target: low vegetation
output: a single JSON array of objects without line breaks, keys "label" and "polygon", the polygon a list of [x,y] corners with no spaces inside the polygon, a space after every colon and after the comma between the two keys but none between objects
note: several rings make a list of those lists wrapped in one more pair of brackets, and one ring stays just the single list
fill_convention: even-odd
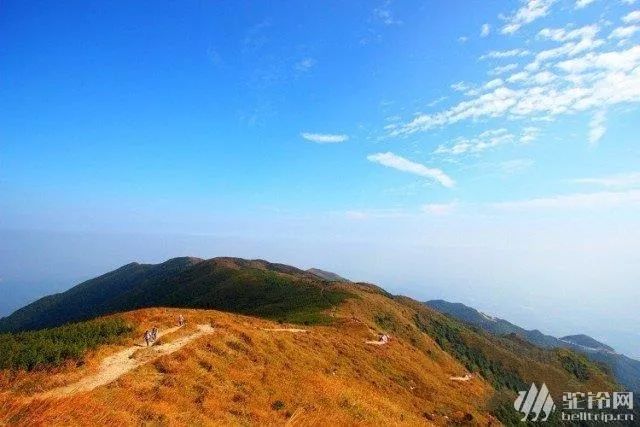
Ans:
[{"label": "low vegetation", "polygon": [[[547,385],[559,403],[561,391],[613,390],[617,387],[608,374],[572,351],[560,352],[538,348],[516,335],[494,336],[436,312],[411,298],[390,295],[371,285],[323,281],[297,269],[263,262],[224,258],[198,262],[176,275],[165,275],[166,268],[151,277],[143,273],[144,280],[132,279],[119,295],[110,294],[103,305],[94,300],[94,310],[123,311],[141,307],[149,308],[119,314],[126,322],[111,319],[109,327],[96,321],[41,331],[0,336],[0,368],[31,369],[73,359],[92,365],[112,349],[86,353],[87,348],[116,340],[130,330],[126,323],[137,325],[139,333],[151,324],[172,325],[179,314],[185,314],[187,325],[215,324],[215,334],[196,340],[186,348],[144,365],[125,375],[105,393],[88,393],[82,406],[75,398],[46,401],[47,408],[23,406],[22,399],[0,393],[0,407],[8,408],[0,420],[33,425],[80,421],[119,424],[286,424],[419,424],[427,420],[436,424],[459,423],[486,424],[496,418],[506,425],[515,425],[521,416],[512,406],[518,391],[527,390],[532,382]],[[0,386],[26,394],[74,383],[82,373],[69,362],[57,369],[32,372],[0,371]],[[292,333],[299,330],[272,321],[308,324],[332,324],[321,328],[305,327],[306,333]],[[385,346],[372,346],[364,343],[382,332],[392,337]],[[465,382],[451,380],[468,372],[478,373]],[[114,410],[113,398],[125,404]],[[549,425],[556,425],[558,420],[550,417]]]},{"label": "low vegetation", "polygon": [[[417,328],[431,336],[438,346],[461,362],[471,372],[475,372],[491,383],[495,390],[494,397],[487,403],[487,410],[505,425],[535,425],[534,422],[521,423],[522,414],[513,410],[513,403],[518,391],[528,390],[532,382],[537,384],[546,383],[554,393],[554,399],[559,399],[560,391],[597,389],[606,390],[614,390],[617,386],[605,372],[582,356],[567,349],[547,350],[535,346],[515,334],[498,337],[486,333],[449,317],[420,312],[414,314],[413,321]],[[564,425],[557,410],[549,416],[546,425]]]},{"label": "low vegetation", "polygon": [[333,289],[329,286],[322,286],[315,282],[309,282],[274,272],[249,268],[242,271],[219,268],[209,274],[205,272],[196,280],[182,285],[156,305],[196,308],[207,308],[258,316],[282,322],[288,322],[308,325],[329,324],[331,318],[322,312],[349,297],[348,293]]},{"label": "low vegetation", "polygon": [[309,325],[328,324],[332,319],[323,312],[350,297],[348,292],[339,289],[333,284],[297,269],[265,262],[226,258],[216,258],[204,261],[187,258],[177,258],[158,265],[147,265],[131,264],[79,285],[63,293],[44,298],[0,320],[0,332],[13,332],[53,327],[67,323],[86,320],[100,316],[143,308],[162,307],[213,309],[268,318],[272,320]]},{"label": "low vegetation", "polygon": [[92,349],[100,345],[113,342],[131,332],[133,328],[120,318],[112,318],[72,324],[50,329],[12,334],[10,333],[0,335],[0,369],[26,370],[30,371],[38,368],[56,366],[70,359],[80,361],[87,350]]},{"label": "low vegetation", "polygon": [[[286,425],[423,425],[428,415],[437,426],[471,419],[486,426],[488,418],[482,406],[492,391],[484,381],[472,381],[464,385],[450,382],[449,375],[464,368],[447,356],[429,339],[420,342],[426,349],[416,348],[395,335],[387,346],[370,346],[365,344],[375,326],[371,313],[388,313],[395,319],[399,331],[408,329],[402,314],[404,308],[377,294],[354,292],[362,298],[350,298],[336,310],[334,327],[306,327],[306,333],[287,332],[289,326],[254,316],[241,316],[227,312],[165,308],[153,308],[124,313],[122,317],[139,328],[138,332],[147,325],[158,324],[162,330],[182,313],[187,320],[186,334],[194,325],[215,323],[215,332],[193,341],[182,349],[141,365],[110,384],[88,392],[40,400],[31,405],[25,397],[62,386],[71,387],[84,376],[70,363],[50,372],[38,371],[11,376],[10,392],[0,394],[0,425],[106,425]],[[90,368],[111,352],[107,349],[87,353],[86,362]],[[431,350],[434,357],[427,355],[426,348]]]},{"label": "low vegetation", "polygon": [[585,381],[591,378],[589,371],[588,362],[582,357],[574,353],[562,349],[558,351],[558,356],[563,368],[568,372],[577,378],[578,380]]},{"label": "low vegetation", "polygon": [[430,335],[442,349],[453,355],[457,359],[464,364],[467,369],[471,372],[477,372],[490,382],[497,389],[505,388],[514,391],[526,389],[526,383],[515,373],[506,370],[497,362],[486,357],[483,352],[467,344],[463,338],[461,329],[453,322],[448,319],[444,319],[426,318],[419,313],[415,313],[414,320],[417,327],[422,331]]}]

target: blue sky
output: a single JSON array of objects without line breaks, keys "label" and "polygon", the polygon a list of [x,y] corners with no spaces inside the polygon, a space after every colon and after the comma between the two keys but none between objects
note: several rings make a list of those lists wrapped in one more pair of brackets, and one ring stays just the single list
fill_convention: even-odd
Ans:
[{"label": "blue sky", "polygon": [[104,2],[4,2],[0,8],[0,221],[2,232],[0,279],[12,302],[1,308],[0,315],[33,298],[133,260],[152,262],[179,255],[260,257],[307,267],[327,268],[422,299],[440,297],[469,303],[487,311],[551,333],[587,332],[639,357],[640,212],[640,3],[629,0],[537,0],[533,1],[383,2]]}]

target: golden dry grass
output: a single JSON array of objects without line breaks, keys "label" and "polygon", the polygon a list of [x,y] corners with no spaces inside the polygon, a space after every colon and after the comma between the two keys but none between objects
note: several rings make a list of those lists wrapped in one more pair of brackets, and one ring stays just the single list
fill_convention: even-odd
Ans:
[{"label": "golden dry grass", "polygon": [[[136,338],[122,344],[128,346],[140,341],[142,330],[156,324],[162,329],[173,326],[179,313],[184,313],[188,322],[187,327],[161,339],[166,342],[192,332],[196,324],[212,324],[216,331],[191,342],[175,353],[158,358],[122,376],[112,383],[88,392],[57,399],[32,399],[35,393],[71,383],[96,370],[101,360],[124,346],[105,346],[87,356],[87,363],[79,367],[72,364],[51,371],[12,374],[5,372],[0,375],[0,424],[25,425],[129,425],[133,424],[184,425],[389,425],[444,424],[472,419],[471,423],[487,425],[490,420],[484,408],[493,391],[480,377],[464,383],[451,381],[449,377],[465,374],[464,367],[442,350],[427,336],[417,331],[410,321],[412,314],[410,309],[363,287],[357,291],[359,297],[350,299],[331,312],[335,321],[333,326],[307,327],[307,333],[265,330],[300,326],[279,324],[260,319],[215,311],[154,308],[122,314],[138,328]],[[369,346],[363,343],[380,331],[388,332],[392,338],[386,346]],[[377,324],[374,316],[383,312],[396,320],[388,329]]]}]

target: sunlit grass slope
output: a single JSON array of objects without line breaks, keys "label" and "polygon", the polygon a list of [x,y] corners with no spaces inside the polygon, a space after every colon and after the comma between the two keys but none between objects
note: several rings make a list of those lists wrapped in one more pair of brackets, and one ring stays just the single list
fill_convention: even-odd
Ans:
[{"label": "sunlit grass slope", "polygon": [[[607,372],[572,352],[542,350],[516,337],[495,337],[447,317],[409,298],[392,296],[378,287],[366,284],[319,281],[299,269],[258,261],[218,259],[211,263],[199,262],[187,269],[183,279],[141,284],[145,292],[167,293],[156,297],[177,306],[187,296],[201,308],[209,300],[217,310],[155,307],[115,314],[104,319],[121,318],[135,329],[132,335],[93,349],[58,366],[31,371],[0,371],[0,423],[23,425],[45,424],[82,425],[110,424],[247,425],[330,425],[465,424],[514,423],[519,418],[512,406],[517,391],[527,389],[531,382],[547,384],[558,402],[562,391],[619,389]],[[140,347],[130,357],[143,362],[111,383],[80,393],[57,392],[101,371],[101,361],[140,342],[143,330],[156,325],[163,331],[175,326],[178,314],[187,316],[187,326],[160,338],[161,345],[183,342],[198,330],[198,325],[212,325],[215,330],[190,341],[171,354],[152,356],[154,350]],[[365,344],[366,340],[375,340],[379,332],[392,336],[387,345]],[[451,380],[471,372],[476,375],[467,382]],[[143,293],[124,296],[126,300],[141,298]],[[307,332],[291,332],[286,328],[304,328]]]},{"label": "sunlit grass slope", "polygon": [[87,356],[87,362],[83,367],[67,366],[53,371],[28,373],[3,373],[2,392],[0,399],[0,422],[26,425],[41,424],[134,424],[143,422],[189,424],[283,424],[287,422],[306,424],[364,424],[423,423],[431,420],[442,425],[449,419],[489,420],[482,406],[491,396],[490,386],[481,380],[462,385],[451,381],[449,376],[463,374],[464,368],[425,336],[419,348],[401,337],[395,338],[386,346],[371,346],[364,343],[378,328],[366,318],[353,317],[350,311],[336,310],[334,326],[311,326],[306,333],[264,330],[287,326],[265,320],[214,311],[162,309],[148,309],[123,314],[124,318],[138,326],[140,332],[146,325],[157,324],[163,329],[171,325],[179,312],[186,315],[189,327],[165,339],[170,341],[199,323],[213,324],[217,331],[193,342],[179,351],[143,366],[123,376],[115,382],[87,393],[46,400],[29,400],[32,395],[56,386],[65,385],[96,369],[99,359],[121,347],[107,346]]},{"label": "sunlit grass slope", "polygon": [[[344,284],[354,296],[324,313],[333,322],[326,326],[306,326],[307,333],[268,330],[290,327],[270,320],[215,311],[159,308],[139,310],[118,315],[136,327],[137,342],[144,329],[157,324],[164,331],[174,325],[179,312],[187,316],[188,326],[161,339],[163,344],[192,333],[198,324],[212,324],[216,331],[192,342],[180,350],[137,368],[110,384],[85,393],[41,399],[38,394],[56,387],[71,384],[98,369],[99,363],[105,356],[136,342],[133,337],[118,345],[105,345],[86,354],[84,364],[70,363],[54,369],[27,373],[4,371],[0,377],[0,422],[25,425],[42,424],[130,424],[145,423],[196,424],[338,424],[433,424],[498,422],[490,412],[500,415],[505,421],[516,413],[504,413],[515,395],[513,390],[531,381],[546,382],[552,390],[590,389],[607,390],[614,386],[607,375],[588,363],[583,366],[589,378],[576,374],[562,358],[568,356],[541,350],[516,340],[500,339],[471,330],[409,299],[392,297],[372,285]],[[391,342],[384,346],[366,345],[379,331],[391,334]],[[478,376],[467,382],[452,381],[450,377],[462,375],[469,371],[478,372]],[[139,357],[143,357],[146,349],[141,348]]]}]

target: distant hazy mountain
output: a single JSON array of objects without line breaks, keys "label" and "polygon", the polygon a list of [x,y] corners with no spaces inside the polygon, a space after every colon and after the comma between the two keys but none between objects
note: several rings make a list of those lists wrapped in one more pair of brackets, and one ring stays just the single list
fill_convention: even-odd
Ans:
[{"label": "distant hazy mountain", "polygon": [[306,271],[317,276],[324,280],[331,281],[349,282],[349,280],[344,278],[341,276],[335,273],[323,270],[316,268],[311,268]]},{"label": "distant hazy mountain", "polygon": [[483,313],[473,308],[460,303],[453,303],[442,300],[433,300],[424,303],[430,307],[464,322],[496,335],[504,335],[515,334],[532,343],[544,348],[569,348],[584,354],[592,360],[606,365],[620,383],[630,390],[640,394],[640,361],[636,360],[615,352],[613,348],[586,335],[572,335],[559,338],[544,334],[537,330],[527,330],[502,319],[496,318]]},{"label": "distant hazy mountain", "polygon": [[12,314],[0,320],[0,332],[36,329],[47,327],[56,326],[73,321],[82,320],[115,311],[116,300],[143,284],[170,279],[203,260],[196,258],[183,257],[172,259],[158,265],[131,263],[98,277],[86,281],[64,292],[46,296],[16,311]]},{"label": "distant hazy mountain", "polygon": [[587,351],[591,350],[598,351],[611,352],[615,352],[613,348],[594,339],[593,338],[583,334],[573,335],[567,336],[560,338],[560,341],[574,345],[582,347]]}]

